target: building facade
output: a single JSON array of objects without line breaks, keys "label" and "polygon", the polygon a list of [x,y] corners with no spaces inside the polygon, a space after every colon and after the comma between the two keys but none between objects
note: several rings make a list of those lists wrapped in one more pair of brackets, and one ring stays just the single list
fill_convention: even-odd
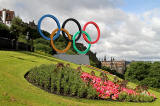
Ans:
[{"label": "building facade", "polygon": [[6,10],[8,9],[4,9],[0,11],[0,22],[2,22],[2,23],[7,25],[10,26],[11,26],[11,22],[15,16],[15,15],[14,11]]},{"label": "building facade", "polygon": [[109,60],[108,62],[105,58],[104,61],[101,61],[101,66],[105,66],[110,68],[110,69],[114,71],[114,70],[119,73],[122,74],[124,74],[126,69],[126,61],[125,60],[121,60],[117,61],[113,59],[115,58],[111,58],[110,62]]}]

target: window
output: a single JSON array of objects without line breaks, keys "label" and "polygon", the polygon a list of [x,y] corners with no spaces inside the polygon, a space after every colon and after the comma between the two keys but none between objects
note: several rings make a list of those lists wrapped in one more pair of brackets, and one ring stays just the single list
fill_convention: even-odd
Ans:
[{"label": "window", "polygon": [[118,70],[123,70],[123,68],[122,67],[118,67]]}]

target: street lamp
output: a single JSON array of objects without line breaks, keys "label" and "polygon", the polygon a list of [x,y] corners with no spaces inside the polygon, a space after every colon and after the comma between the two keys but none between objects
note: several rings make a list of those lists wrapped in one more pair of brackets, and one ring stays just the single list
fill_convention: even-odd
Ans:
[{"label": "street lamp", "polygon": [[9,39],[11,42],[12,50],[14,47],[14,42],[12,41],[14,41],[12,33],[14,32],[12,31],[10,31]]},{"label": "street lamp", "polygon": [[26,46],[26,50],[28,50],[28,46],[30,38],[30,36],[28,35],[30,35],[28,31],[26,37],[27,42]]},{"label": "street lamp", "polygon": [[27,32],[26,39],[28,42],[30,38],[29,33],[30,32]]},{"label": "street lamp", "polygon": [[16,50],[18,50],[18,41],[17,43],[18,38],[18,34],[16,29],[14,27],[13,32],[10,33],[13,33],[16,45]]}]

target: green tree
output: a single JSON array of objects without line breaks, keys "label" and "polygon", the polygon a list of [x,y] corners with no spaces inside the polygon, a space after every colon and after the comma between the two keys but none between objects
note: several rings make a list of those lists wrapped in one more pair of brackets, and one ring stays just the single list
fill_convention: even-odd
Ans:
[{"label": "green tree", "polygon": [[2,37],[9,38],[10,36],[10,31],[8,26],[2,23],[0,23],[0,37]]},{"label": "green tree", "polygon": [[23,22],[21,18],[20,20],[20,17],[15,17],[12,21],[11,28],[10,26],[10,30],[12,34],[13,35],[14,35],[17,42],[19,36],[22,35],[23,35],[23,33],[25,29],[23,26]]},{"label": "green tree", "polygon": [[145,81],[141,82],[144,83],[147,85],[148,83],[148,87],[149,86],[157,88],[160,88],[160,62],[154,62],[151,67],[149,71],[149,74],[147,78],[143,80]]},{"label": "green tree", "polygon": [[129,67],[128,67],[126,72],[125,75],[125,79],[128,80],[137,82],[140,81],[144,80],[149,74],[150,66],[151,68],[151,63],[147,62],[135,62],[131,63]]}]

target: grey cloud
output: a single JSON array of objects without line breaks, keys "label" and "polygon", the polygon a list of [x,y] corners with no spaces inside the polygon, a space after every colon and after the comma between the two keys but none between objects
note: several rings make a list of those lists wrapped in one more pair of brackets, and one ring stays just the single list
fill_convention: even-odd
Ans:
[{"label": "grey cloud", "polygon": [[[76,18],[80,22],[82,26],[89,21],[95,21],[99,25],[101,32],[101,37],[98,43],[91,46],[91,50],[94,52],[97,52],[97,56],[100,58],[104,57],[105,55],[109,57],[112,56],[120,57],[128,59],[145,58],[145,56],[151,56],[160,57],[159,49],[160,43],[160,18],[159,9],[156,9],[148,11],[143,14],[137,14],[139,15],[128,13],[116,7],[123,4],[123,0],[51,0],[0,0],[0,8],[7,8],[15,11],[17,15],[19,15],[23,20],[27,22],[33,20],[37,23],[40,17],[45,14],[53,14],[59,19],[61,23],[66,19],[70,17]],[[43,28],[51,32],[56,25],[53,21],[49,20],[48,21],[44,20]],[[97,36],[96,35],[97,33],[95,28],[88,26],[86,31],[90,34],[92,40],[95,40]],[[78,28],[74,28],[74,24],[71,28],[68,24],[67,30],[72,33],[76,33],[75,32]],[[87,45],[82,39],[82,37],[80,42],[82,42]]]}]

